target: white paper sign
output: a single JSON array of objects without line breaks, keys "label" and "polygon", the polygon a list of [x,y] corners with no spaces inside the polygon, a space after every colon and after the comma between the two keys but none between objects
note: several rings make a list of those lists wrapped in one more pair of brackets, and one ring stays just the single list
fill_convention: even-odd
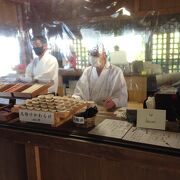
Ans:
[{"label": "white paper sign", "polygon": [[137,127],[147,128],[154,129],[158,129],[165,130],[166,120],[166,112],[165,110],[149,109],[138,109],[137,112]]},{"label": "white paper sign", "polygon": [[54,113],[50,112],[36,111],[24,109],[20,109],[19,111],[19,115],[20,121],[29,122],[41,123],[48,124],[54,124]]},{"label": "white paper sign", "polygon": [[73,118],[73,122],[79,124],[84,124],[85,122],[84,117],[78,117],[74,116]]},{"label": "white paper sign", "polygon": [[126,134],[123,138],[123,140],[127,140],[129,141],[143,143],[148,144],[161,146],[166,147],[168,147],[180,149],[180,133],[164,131],[160,130],[154,130],[150,129],[138,128],[132,127]]},{"label": "white paper sign", "polygon": [[96,127],[90,131],[89,130],[89,134],[93,134],[102,136],[118,138],[122,138],[132,126],[133,125],[125,121],[123,121],[110,119],[106,119],[102,122]]}]

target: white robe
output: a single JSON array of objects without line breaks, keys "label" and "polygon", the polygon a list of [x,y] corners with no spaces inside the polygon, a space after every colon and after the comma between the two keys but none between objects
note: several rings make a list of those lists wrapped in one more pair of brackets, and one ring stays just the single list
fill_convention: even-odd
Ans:
[{"label": "white robe", "polygon": [[126,82],[122,71],[119,67],[106,63],[106,64],[101,73],[100,76],[98,76],[96,68],[91,66],[86,68],[83,73],[81,77],[77,83],[76,86],[73,96],[73,97],[86,100],[90,100],[94,101],[98,104],[101,104],[110,96],[116,105],[116,107],[120,107],[127,106],[127,102],[128,96]]},{"label": "white robe", "polygon": [[32,79],[30,80],[36,79],[40,81],[45,82],[53,81],[54,84],[47,90],[50,92],[55,92],[56,94],[58,87],[58,70],[59,68],[58,63],[56,58],[48,53],[48,51],[46,51],[44,55],[43,55],[41,59],[37,58],[36,58],[28,65],[26,69],[25,78],[27,78]]}]

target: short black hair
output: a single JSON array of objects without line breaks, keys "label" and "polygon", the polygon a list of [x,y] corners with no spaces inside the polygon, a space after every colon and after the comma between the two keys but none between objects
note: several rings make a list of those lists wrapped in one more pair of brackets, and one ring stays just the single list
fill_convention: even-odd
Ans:
[{"label": "short black hair", "polygon": [[88,55],[96,57],[100,57],[98,56],[100,55],[98,49],[96,48],[94,49],[93,49],[89,51],[88,50]]},{"label": "short black hair", "polygon": [[47,44],[47,40],[44,36],[40,35],[36,36],[34,36],[31,40],[32,42],[38,40],[40,40],[43,44]]}]

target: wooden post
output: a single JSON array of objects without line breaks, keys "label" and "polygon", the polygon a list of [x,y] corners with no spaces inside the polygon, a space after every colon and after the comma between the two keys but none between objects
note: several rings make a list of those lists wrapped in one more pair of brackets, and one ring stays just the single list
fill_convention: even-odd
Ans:
[{"label": "wooden post", "polygon": [[35,146],[28,144],[25,145],[26,156],[26,160],[27,170],[28,180],[42,180],[41,175],[40,165],[39,148],[38,146]]}]

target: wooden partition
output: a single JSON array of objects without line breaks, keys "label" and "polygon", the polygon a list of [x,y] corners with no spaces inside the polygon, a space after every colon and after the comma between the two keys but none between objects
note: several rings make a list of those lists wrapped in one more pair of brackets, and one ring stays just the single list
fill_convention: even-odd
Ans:
[{"label": "wooden partition", "polygon": [[143,103],[144,101],[147,97],[147,77],[145,76],[125,76],[126,84],[127,84],[128,94],[128,101],[132,102],[136,102]]},{"label": "wooden partition", "polygon": [[27,176],[26,161],[24,145],[22,144],[14,143],[13,141],[9,141],[6,139],[0,138],[0,180],[28,180]]},{"label": "wooden partition", "polygon": [[136,180],[167,180],[171,179],[175,180],[179,180],[180,174],[180,157],[158,153],[159,152],[152,152],[145,150],[118,145],[106,143],[96,141],[86,140],[82,138],[79,139],[66,136],[56,136],[40,133],[35,133],[21,130],[9,129],[0,127],[0,132],[1,136],[0,143],[0,179],[5,180],[71,180],[127,180],[131,179]]}]

